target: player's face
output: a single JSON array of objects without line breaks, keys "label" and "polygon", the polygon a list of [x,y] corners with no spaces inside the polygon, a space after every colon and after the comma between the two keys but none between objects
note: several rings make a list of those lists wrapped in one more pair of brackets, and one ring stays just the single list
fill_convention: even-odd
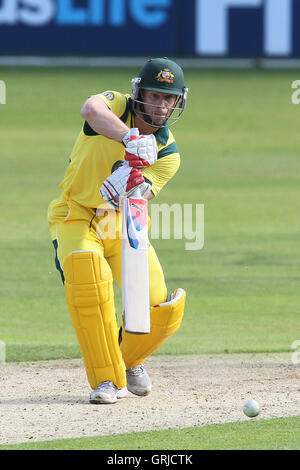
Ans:
[{"label": "player's face", "polygon": [[155,125],[161,126],[168,118],[172,112],[175,105],[177,101],[177,96],[173,94],[169,94],[160,92],[147,90],[143,90],[143,96],[144,106],[145,112],[149,115]]}]

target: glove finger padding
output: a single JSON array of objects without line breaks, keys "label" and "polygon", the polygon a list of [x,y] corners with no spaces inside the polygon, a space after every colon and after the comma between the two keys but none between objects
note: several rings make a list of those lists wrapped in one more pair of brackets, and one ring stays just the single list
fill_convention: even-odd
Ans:
[{"label": "glove finger padding", "polygon": [[125,157],[125,159],[128,163],[130,167],[140,168],[144,168],[145,167],[150,166],[150,163],[147,161],[138,157],[137,155],[126,152]]},{"label": "glove finger padding", "polygon": [[119,206],[120,197],[126,197],[133,193],[138,187],[142,195],[147,191],[150,186],[145,180],[141,172],[136,168],[131,168],[128,164],[124,162],[122,166],[121,166],[116,170],[105,180],[100,189],[101,197],[115,208]]},{"label": "glove finger padding", "polygon": [[158,153],[158,149],[155,136],[152,134],[148,135],[143,135],[136,139],[129,141],[124,136],[123,142],[125,143],[126,149],[125,160],[128,161],[129,165],[141,168],[146,166],[150,166],[156,162]]}]

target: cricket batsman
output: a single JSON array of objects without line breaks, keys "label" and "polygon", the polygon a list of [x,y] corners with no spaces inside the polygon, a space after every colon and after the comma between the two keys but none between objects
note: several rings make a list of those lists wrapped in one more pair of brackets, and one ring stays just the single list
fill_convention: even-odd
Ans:
[{"label": "cricket batsman", "polygon": [[[115,403],[130,392],[141,397],[151,392],[151,381],[144,365],[145,360],[167,340],[180,326],[184,312],[186,293],[181,287],[168,296],[163,271],[154,249],[150,242],[148,246],[151,332],[144,335],[129,334],[118,326],[114,300],[113,281],[122,287],[121,248],[121,219],[118,215],[120,198],[127,197],[138,188],[143,197],[148,200],[155,198],[179,169],[180,157],[175,140],[169,127],[176,122],[184,110],[188,91],[184,84],[184,75],[179,65],[167,58],[148,59],[140,71],[138,77],[132,79],[132,95],[109,90],[88,98],[81,110],[83,125],[70,156],[70,161],[60,186],[60,195],[48,206],[48,219],[51,237],[55,251],[55,262],[64,284],[67,306],[80,346],[89,383],[92,390],[90,396],[90,403]],[[116,236],[107,237],[99,228],[106,217],[116,217]],[[139,139],[130,140],[131,128],[139,128]]]}]

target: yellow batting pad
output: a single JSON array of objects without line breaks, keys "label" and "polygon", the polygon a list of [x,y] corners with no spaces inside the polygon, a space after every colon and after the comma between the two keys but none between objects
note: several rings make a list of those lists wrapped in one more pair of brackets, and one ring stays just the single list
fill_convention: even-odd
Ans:
[{"label": "yellow batting pad", "polygon": [[67,257],[63,267],[65,280],[66,299],[71,317],[81,349],[90,386],[93,390],[102,382],[108,380],[121,388],[126,386],[126,379],[125,368],[118,342],[118,326],[115,311],[112,274],[108,263],[100,253],[89,251],[73,252]]},{"label": "yellow batting pad", "polygon": [[171,336],[179,329],[183,317],[186,298],[186,293],[184,289],[178,288],[174,293],[174,297],[171,301],[159,304],[151,308],[151,330],[150,334],[140,335],[131,334],[123,331],[121,346],[121,349],[126,367],[127,370],[143,362]]}]

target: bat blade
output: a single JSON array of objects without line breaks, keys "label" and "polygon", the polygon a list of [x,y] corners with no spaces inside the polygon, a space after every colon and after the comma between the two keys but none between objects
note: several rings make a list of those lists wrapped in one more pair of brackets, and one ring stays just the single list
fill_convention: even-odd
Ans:
[{"label": "bat blade", "polygon": [[148,243],[148,215],[147,200],[142,198],[134,197],[129,198],[124,198],[122,204],[122,289],[123,319],[125,331],[130,333],[141,334],[146,334],[150,332],[150,310],[149,287]]}]

